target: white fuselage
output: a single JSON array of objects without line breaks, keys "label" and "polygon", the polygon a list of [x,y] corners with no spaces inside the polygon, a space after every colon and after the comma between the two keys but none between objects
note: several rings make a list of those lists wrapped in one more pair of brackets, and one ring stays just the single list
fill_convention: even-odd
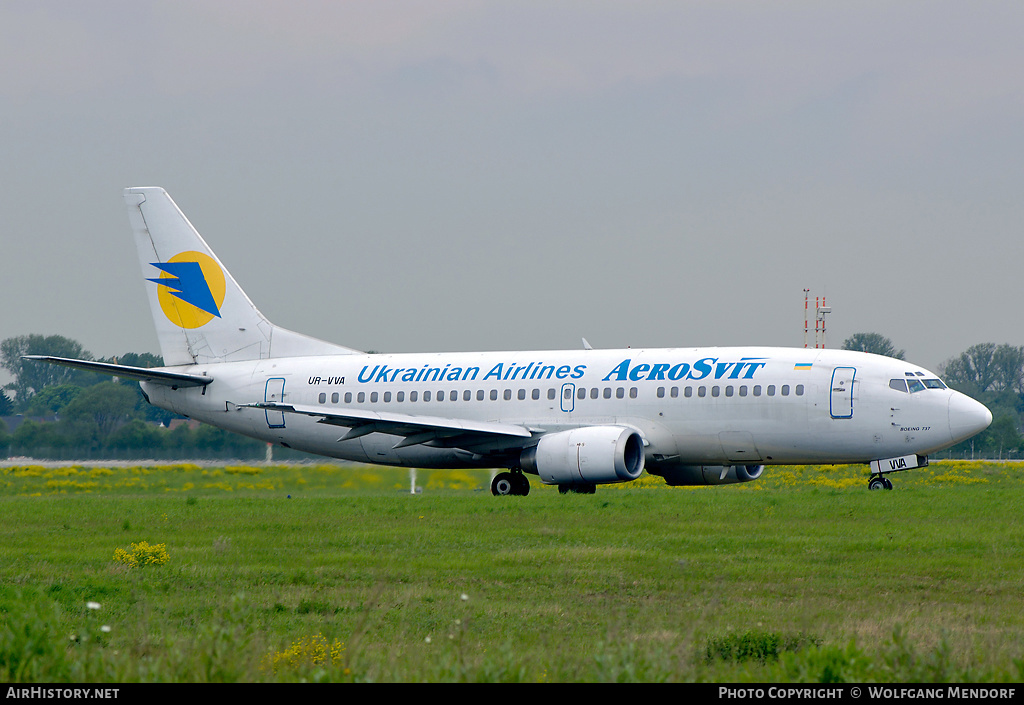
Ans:
[{"label": "white fuselage", "polygon": [[143,382],[152,404],[253,437],[326,456],[380,464],[425,467],[492,467],[503,441],[470,450],[419,444],[396,448],[397,436],[375,432],[341,441],[345,431],[315,418],[243,405],[274,402],[336,410],[354,410],[514,424],[540,435],[581,427],[622,426],[634,429],[643,437],[647,466],[777,464],[862,462],[911,454],[925,455],[947,447],[985,428],[992,417],[983,405],[942,385],[934,374],[907,362],[863,353],[818,349],[748,348],[673,348],[655,349],[348,355],[281,358],[167,368],[215,378],[207,387],[176,388]]}]

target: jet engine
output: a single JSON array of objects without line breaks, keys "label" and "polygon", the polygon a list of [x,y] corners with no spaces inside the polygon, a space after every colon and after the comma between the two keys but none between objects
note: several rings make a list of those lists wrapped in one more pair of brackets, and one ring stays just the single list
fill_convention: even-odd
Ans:
[{"label": "jet engine", "polygon": [[650,473],[662,476],[669,486],[713,485],[728,484],[757,480],[762,474],[764,466],[760,465],[707,466],[702,465],[679,465],[675,466],[663,467],[649,469]]},{"label": "jet engine", "polygon": [[542,437],[537,445],[523,451],[519,463],[525,471],[538,474],[544,483],[563,485],[613,483],[634,480],[643,472],[645,458],[642,438],[636,430],[618,426],[593,426],[549,434]]}]

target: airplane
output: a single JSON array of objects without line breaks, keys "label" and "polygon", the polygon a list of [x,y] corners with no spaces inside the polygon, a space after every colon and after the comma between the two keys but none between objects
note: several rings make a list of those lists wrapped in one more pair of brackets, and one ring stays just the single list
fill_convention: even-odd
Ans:
[{"label": "airplane", "polygon": [[766,465],[870,463],[869,489],[892,489],[889,473],[927,466],[928,456],[987,429],[993,417],[984,405],[946,386],[935,373],[911,363],[866,353],[818,348],[732,347],[595,350],[584,338],[581,350],[368,354],[275,326],[264,317],[162,187],[132,187],[124,193],[165,367],[151,369],[49,356],[26,358],[138,380],[148,403],[199,421],[275,444],[335,458],[375,464],[424,468],[501,468],[489,487],[495,496],[529,494],[531,474],[562,492],[593,493],[599,484],[632,482],[646,470],[672,486],[730,484],[758,480]]}]

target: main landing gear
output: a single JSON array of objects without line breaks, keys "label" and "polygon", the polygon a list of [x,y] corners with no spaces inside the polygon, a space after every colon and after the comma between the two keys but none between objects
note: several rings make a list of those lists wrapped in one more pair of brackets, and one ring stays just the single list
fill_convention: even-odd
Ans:
[{"label": "main landing gear", "polygon": [[594,494],[596,491],[596,484],[578,484],[564,484],[558,485],[559,494],[567,494],[571,493],[580,494]]},{"label": "main landing gear", "polygon": [[882,474],[874,475],[869,479],[868,488],[870,490],[877,490],[881,489],[890,490],[893,488],[891,481]]},{"label": "main landing gear", "polygon": [[525,476],[520,470],[514,470],[497,474],[491,481],[491,491],[493,496],[525,496],[529,494],[530,488],[529,480]]}]

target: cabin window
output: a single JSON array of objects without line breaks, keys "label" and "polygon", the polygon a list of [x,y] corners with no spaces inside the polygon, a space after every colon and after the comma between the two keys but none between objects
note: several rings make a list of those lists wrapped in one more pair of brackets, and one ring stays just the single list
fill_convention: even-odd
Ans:
[{"label": "cabin window", "polygon": [[586,388],[580,387],[577,392],[577,398],[581,400],[586,398],[586,394],[587,392]]},{"label": "cabin window", "polygon": [[423,402],[427,402],[431,401],[431,392],[428,390],[423,393]]},{"label": "cabin window", "polygon": [[507,389],[503,390],[503,399],[507,401],[511,400],[512,394],[511,390],[510,389]]},{"label": "cabin window", "polygon": [[719,386],[715,385],[716,386],[712,386],[712,391],[711,389],[712,395],[713,397],[717,397],[720,396],[720,390]]},{"label": "cabin window", "polygon": [[638,388],[634,387],[631,387],[629,391],[629,397],[632,399],[636,399],[638,395]]},{"label": "cabin window", "polygon": [[466,401],[471,401],[472,397],[472,391],[470,390],[465,390],[463,394],[463,400]]},{"label": "cabin window", "polygon": [[563,397],[567,400],[572,398],[572,391],[571,387],[565,387],[563,391]]},{"label": "cabin window", "polygon": [[753,394],[753,396],[757,397],[761,396],[762,389],[760,385],[754,385],[752,390]]},{"label": "cabin window", "polygon": [[454,390],[451,390],[449,396],[450,401],[458,401],[458,391]]},{"label": "cabin window", "polygon": [[734,390],[733,386],[729,385],[725,387],[725,395],[728,397],[732,397],[734,394]]},{"label": "cabin window", "polygon": [[[525,400],[526,398],[526,390],[524,389],[519,389],[517,392],[517,396],[518,400]],[[570,395],[571,397],[571,393],[570,391]]]},{"label": "cabin window", "polygon": [[358,403],[364,403],[365,399],[365,392],[359,392],[358,395],[358,400],[357,398]]},{"label": "cabin window", "polygon": [[532,390],[531,397],[534,400],[539,400],[540,398],[540,390],[536,388]]},{"label": "cabin window", "polygon": [[742,397],[746,397],[748,393],[748,389],[746,385],[741,385],[739,388],[739,396]]},{"label": "cabin window", "polygon": [[768,385],[767,390],[767,395],[770,396],[774,396],[776,391],[776,389],[775,385]]},{"label": "cabin window", "polygon": [[684,391],[684,396],[687,398],[692,398],[693,393],[693,389],[691,386],[687,386]]},{"label": "cabin window", "polygon": [[591,388],[590,393],[590,398],[593,399],[598,399],[599,397],[600,392],[599,388],[594,387],[596,388]]},{"label": "cabin window", "polygon": [[346,392],[345,395],[344,400],[346,404],[350,404],[352,400],[352,393],[350,392]]},{"label": "cabin window", "polygon": [[409,401],[412,402],[416,402],[418,397],[418,392],[416,391],[411,391],[409,394]]},{"label": "cabin window", "polygon": [[796,395],[799,396],[803,396],[804,392],[804,385],[801,384],[796,386],[795,391]]},{"label": "cabin window", "polygon": [[390,391],[388,391],[383,394],[383,401],[386,402],[390,402],[392,397],[392,395]]},{"label": "cabin window", "polygon": [[498,390],[496,389],[491,389],[489,395],[490,400],[495,401],[498,399]]},{"label": "cabin window", "polygon": [[326,403],[326,393],[320,393],[319,396],[319,403],[323,404]]},{"label": "cabin window", "polygon": [[556,397],[556,392],[554,388],[549,388],[548,392],[547,393],[547,398],[550,400],[554,400]]},{"label": "cabin window", "polygon": [[396,393],[396,402],[403,402],[405,398],[405,393],[402,391],[400,391]]},{"label": "cabin window", "polygon": [[337,404],[339,401],[339,393],[336,392],[332,394],[331,399],[332,404]]},{"label": "cabin window", "polygon": [[603,398],[608,399],[610,399],[612,395],[612,391],[611,388],[606,387],[603,391]]},{"label": "cabin window", "polygon": [[624,398],[624,388],[619,387],[621,388],[616,388],[616,399],[620,399]]},{"label": "cabin window", "polygon": [[485,398],[485,394],[484,390],[480,389],[481,390],[477,390],[477,392],[476,397],[478,401],[483,401]]},{"label": "cabin window", "polygon": [[790,386],[788,385],[782,385],[781,391],[781,395],[784,396],[788,396],[790,391]]},{"label": "cabin window", "polygon": [[663,387],[659,387],[658,386],[656,396],[657,394],[657,398],[664,398],[665,396],[665,388]]},{"label": "cabin window", "polygon": [[699,386],[697,390],[698,394],[698,397],[702,397],[700,398],[706,397],[707,391],[707,390],[705,386]]},{"label": "cabin window", "polygon": [[370,397],[370,402],[375,404],[378,400],[378,393],[376,392],[371,392]]},{"label": "cabin window", "polygon": [[670,396],[673,398],[678,398],[679,394],[679,388],[677,387],[672,387],[670,391]]}]

